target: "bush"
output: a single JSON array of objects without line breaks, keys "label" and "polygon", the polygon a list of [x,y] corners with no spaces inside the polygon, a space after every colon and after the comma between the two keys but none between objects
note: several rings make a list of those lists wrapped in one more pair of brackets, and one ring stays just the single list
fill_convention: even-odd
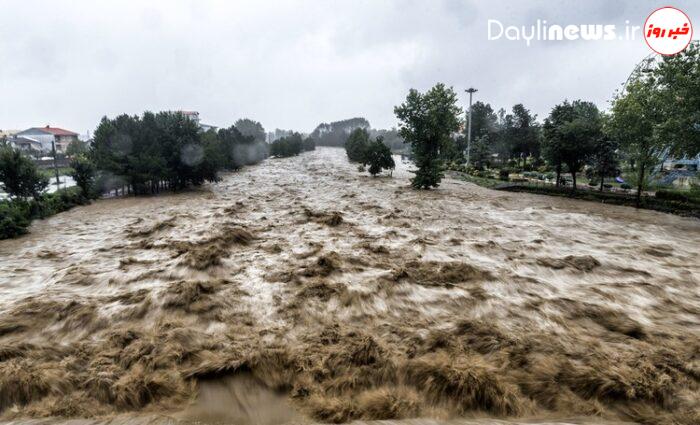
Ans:
[{"label": "bush", "polygon": [[588,186],[594,187],[598,186],[599,182],[598,182],[595,180],[591,180],[588,182]]},{"label": "bush", "polygon": [[604,183],[603,186],[604,188],[609,190],[610,189],[614,186],[613,185],[609,183]]},{"label": "bush", "polygon": [[683,202],[691,202],[695,201],[688,194],[678,191],[672,190],[661,189],[655,192],[655,197],[659,199],[669,200]]},{"label": "bush", "polygon": [[509,176],[510,174],[510,170],[508,169],[500,169],[499,172],[499,179],[503,181],[508,181]]},{"label": "bush", "polygon": [[622,183],[620,186],[621,189],[629,190],[632,189],[631,185],[630,185],[626,183]]},{"label": "bush", "polygon": [[30,223],[29,214],[26,207],[17,202],[2,201],[4,202],[0,202],[0,239],[4,239],[13,238],[21,235],[27,233],[27,229]]},{"label": "bush", "polygon": [[66,211],[76,206],[88,204],[90,200],[82,194],[82,190],[78,187],[73,187],[60,190],[54,193],[42,195],[38,200],[34,200],[30,202],[30,218],[45,218],[58,213]]}]

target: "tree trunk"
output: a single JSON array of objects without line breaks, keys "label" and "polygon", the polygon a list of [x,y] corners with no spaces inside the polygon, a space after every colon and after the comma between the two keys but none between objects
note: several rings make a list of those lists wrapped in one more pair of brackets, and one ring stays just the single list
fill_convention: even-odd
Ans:
[{"label": "tree trunk", "polygon": [[576,172],[572,171],[571,173],[572,177],[572,191],[576,191]]},{"label": "tree trunk", "polygon": [[560,187],[561,166],[561,165],[562,164],[558,164],[556,170],[556,186],[557,188]]},{"label": "tree trunk", "polygon": [[600,189],[599,189],[601,193],[603,191],[604,183],[604,177],[602,176],[600,176],[601,180],[600,185]]},{"label": "tree trunk", "polygon": [[639,164],[638,184],[636,200],[636,206],[638,209],[641,205],[641,194],[643,187],[644,178],[645,170],[645,165],[643,161]]}]

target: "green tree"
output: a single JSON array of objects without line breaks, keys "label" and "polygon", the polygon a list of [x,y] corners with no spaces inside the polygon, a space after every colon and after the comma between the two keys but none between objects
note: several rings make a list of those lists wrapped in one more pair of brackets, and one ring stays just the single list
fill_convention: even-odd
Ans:
[{"label": "green tree", "polygon": [[661,138],[657,129],[663,115],[658,96],[657,95],[656,80],[640,73],[634,76],[628,83],[624,92],[618,95],[613,101],[609,123],[609,130],[611,134],[628,156],[636,169],[637,175],[637,206],[641,205],[641,194],[645,187],[647,171],[656,164],[663,153],[667,148],[667,142]]},{"label": "green tree", "polygon": [[41,194],[48,185],[48,178],[39,172],[33,162],[17,150],[12,148],[8,145],[4,145],[0,147],[0,181],[2,184],[2,189],[11,197],[17,199],[25,199],[31,197],[38,199]]},{"label": "green tree", "polygon": [[362,162],[369,144],[369,132],[364,128],[357,128],[351,132],[348,138],[345,142],[345,147],[346,153],[350,162]]},{"label": "green tree", "polygon": [[270,150],[270,155],[276,157],[288,157],[300,154],[304,149],[304,144],[301,135],[295,132],[291,136],[283,137],[274,141],[271,145]]},{"label": "green tree", "polygon": [[390,148],[383,143],[383,139],[380,135],[375,141],[369,143],[365,151],[364,156],[361,162],[365,166],[369,166],[368,170],[371,175],[375,176],[380,173],[383,169],[389,169],[393,170],[395,167],[395,163],[392,157]]},{"label": "green tree", "polygon": [[72,140],[66,149],[66,155],[71,157],[74,156],[86,153],[87,151],[86,143],[79,140]]},{"label": "green tree", "polygon": [[70,165],[72,169],[71,176],[75,181],[77,186],[81,189],[83,196],[87,197],[91,196],[95,173],[95,167],[91,160],[86,156],[81,154],[76,156],[71,160]]},{"label": "green tree", "polygon": [[555,106],[544,124],[544,137],[543,154],[548,161],[557,168],[557,183],[558,185],[562,163],[566,165],[572,177],[573,189],[576,190],[576,176],[592,155],[597,141],[602,135],[602,122],[599,110],[593,103],[577,100],[572,102],[565,101],[561,104]]},{"label": "green tree", "polygon": [[202,136],[196,123],[179,113],[163,112],[156,114],[147,111],[142,117],[122,115],[112,119],[104,118],[96,130],[93,144],[90,155],[97,168],[125,182],[138,194],[154,193],[158,191],[165,181],[172,189],[182,189],[190,185],[199,185],[206,181],[216,181],[216,159],[205,156],[212,153],[211,149],[206,150],[202,142]]},{"label": "green tree", "polygon": [[618,176],[620,172],[618,149],[620,144],[604,136],[597,140],[590,161],[590,166],[587,170],[588,179],[599,179],[600,184],[599,189],[603,190],[605,178]]},{"label": "green tree", "polygon": [[457,96],[452,88],[446,88],[443,83],[439,83],[423,94],[414,89],[410,90],[405,102],[395,108],[394,112],[400,121],[399,133],[407,143],[411,144],[413,155],[418,169],[415,176],[411,181],[412,187],[426,189],[438,186],[443,176],[443,166],[440,156],[440,150],[452,142],[451,135],[459,129],[461,109],[457,105]]},{"label": "green tree", "polygon": [[511,147],[511,151],[516,158],[521,158],[524,164],[526,156],[539,156],[540,150],[539,128],[536,122],[536,115],[532,115],[529,110],[524,107],[522,103],[513,106],[512,113],[512,124],[507,135]]},{"label": "green tree", "polygon": [[659,115],[659,120],[655,130],[660,140],[664,140],[668,145],[669,153],[677,157],[694,157],[700,154],[700,43],[694,41],[681,53],[671,56],[664,56],[663,60],[649,78],[653,78],[654,89]]},{"label": "green tree", "polygon": [[303,150],[306,151],[312,151],[316,149],[316,143],[314,139],[310,137],[308,137],[303,140]]},{"label": "green tree", "polygon": [[252,137],[254,141],[260,141],[264,142],[266,138],[265,130],[261,123],[247,118],[243,118],[236,121],[234,125],[239,132],[243,135]]}]

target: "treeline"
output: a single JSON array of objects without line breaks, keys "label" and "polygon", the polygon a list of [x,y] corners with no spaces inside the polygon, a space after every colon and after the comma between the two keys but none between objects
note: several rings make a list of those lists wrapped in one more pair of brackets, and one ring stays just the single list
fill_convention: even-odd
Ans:
[{"label": "treeline", "polygon": [[360,129],[365,130],[368,134],[370,138],[375,140],[380,137],[384,144],[388,146],[393,151],[403,151],[406,147],[403,140],[399,134],[397,128],[387,129],[373,129],[367,119],[359,117],[328,123],[320,123],[309,136],[316,141],[317,146],[343,147],[353,131]]},{"label": "treeline", "polygon": [[575,191],[578,177],[583,172],[602,191],[606,178],[617,177],[624,173],[628,182],[637,188],[637,205],[642,193],[649,185],[649,171],[658,166],[669,155],[693,158],[700,154],[700,48],[693,42],[683,53],[661,59],[657,67],[632,74],[624,90],[615,97],[609,113],[601,112],[595,104],[583,100],[565,101],[554,107],[542,123],[522,104],[515,105],[509,113],[502,109],[497,112],[487,103],[477,102],[472,106],[471,147],[467,148],[467,124],[463,119],[464,113],[457,105],[457,97],[453,89],[439,84],[423,94],[411,89],[404,103],[395,108],[395,114],[400,121],[399,134],[411,147],[413,157],[418,169],[412,183],[417,188],[437,187],[447,166],[467,163],[470,170],[499,169],[498,174],[507,179],[510,173],[525,172],[554,173],[557,187],[562,183],[561,173],[569,173]]},{"label": "treeline", "polygon": [[156,193],[163,189],[180,189],[218,180],[217,171],[224,169],[235,169],[262,161],[268,154],[266,144],[252,135],[245,136],[234,126],[216,131],[201,132],[196,122],[179,113],[164,112],[156,113],[146,112],[141,117],[122,115],[112,119],[104,117],[95,132],[93,145],[89,155],[104,178],[100,179],[101,190],[106,191],[122,187],[128,193],[141,194]]},{"label": "treeline", "polygon": [[306,151],[310,151],[315,150],[316,145],[314,139],[308,137],[303,140],[301,134],[295,132],[288,136],[279,138],[270,144],[270,155],[277,158],[294,156]]},{"label": "treeline", "polygon": [[218,171],[233,170],[260,162],[268,156],[269,147],[264,141],[265,133],[260,123],[247,119],[238,120],[232,127],[202,132],[197,123],[180,113],[166,112],[154,113],[146,112],[141,116],[121,115],[112,119],[104,117],[96,129],[93,142],[88,151],[76,154],[71,161],[71,174],[77,187],[59,190],[53,194],[47,194],[48,180],[24,154],[6,144],[0,145],[0,182],[9,199],[0,202],[0,238],[14,237],[25,232],[31,220],[48,216],[86,202],[108,192],[139,195],[157,193],[165,189],[177,190],[219,180]]},{"label": "treeline", "polygon": [[322,123],[317,126],[310,135],[316,142],[316,144],[320,146],[343,147],[351,132],[358,128],[369,129],[370,125],[366,119],[358,117],[329,123]]}]

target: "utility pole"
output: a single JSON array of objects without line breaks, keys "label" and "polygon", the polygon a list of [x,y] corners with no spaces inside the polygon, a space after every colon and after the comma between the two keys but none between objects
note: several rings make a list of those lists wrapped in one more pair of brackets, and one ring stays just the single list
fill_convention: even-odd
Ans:
[{"label": "utility pole", "polygon": [[55,140],[52,140],[53,161],[54,171],[55,171],[56,183],[56,188],[57,192],[60,187],[59,173],[58,171],[56,157],[56,153]]},{"label": "utility pole", "polygon": [[473,93],[477,92],[478,90],[472,87],[464,91],[469,93],[469,102],[468,119],[467,152],[467,157],[466,162],[467,168],[470,164],[470,156],[471,138],[472,116],[472,97]]}]

